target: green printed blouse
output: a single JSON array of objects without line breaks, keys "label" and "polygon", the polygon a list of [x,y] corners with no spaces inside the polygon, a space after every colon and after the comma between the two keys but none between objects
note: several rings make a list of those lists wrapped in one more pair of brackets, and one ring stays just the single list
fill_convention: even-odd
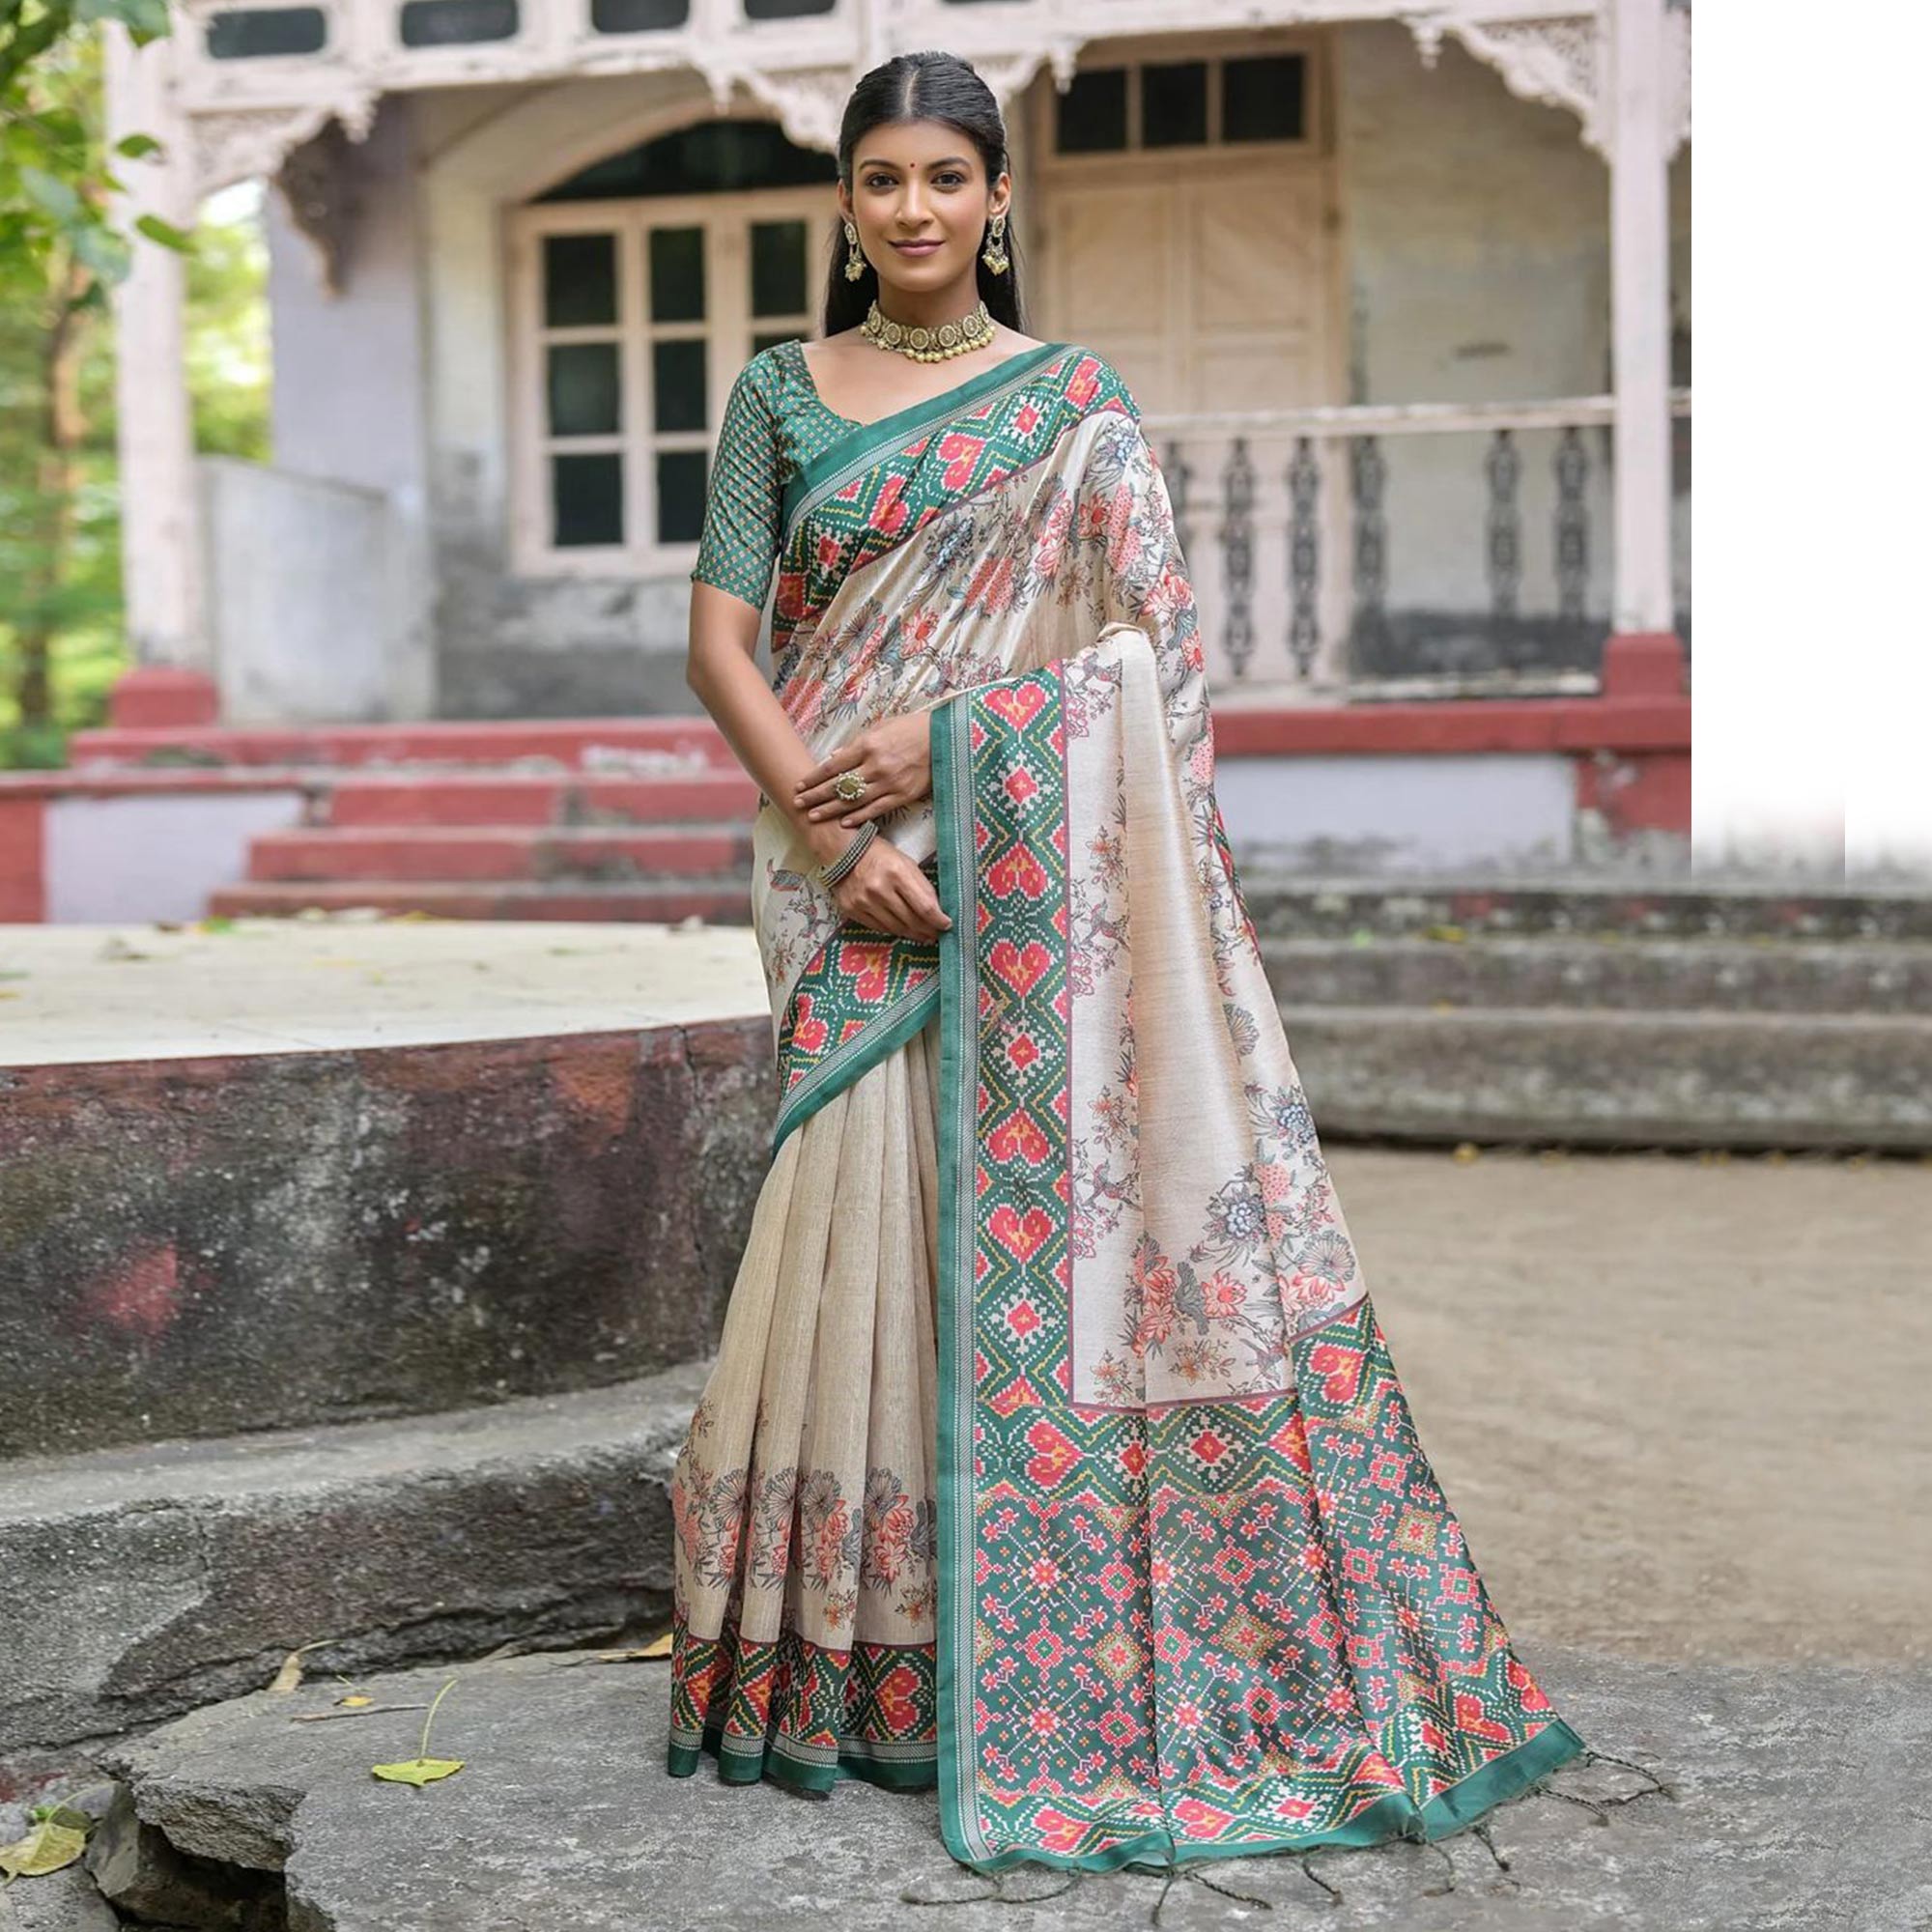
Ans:
[{"label": "green printed blouse", "polygon": [[783,496],[788,485],[817,454],[862,424],[832,412],[820,399],[806,364],[802,341],[794,337],[758,353],[744,365],[727,399],[717,443],[697,557],[691,575],[763,610],[781,539]]}]

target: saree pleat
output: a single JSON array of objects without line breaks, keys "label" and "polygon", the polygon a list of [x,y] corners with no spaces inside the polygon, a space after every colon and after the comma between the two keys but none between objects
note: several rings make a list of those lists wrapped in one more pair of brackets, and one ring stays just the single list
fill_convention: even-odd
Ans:
[{"label": "saree pleat", "polygon": [[931,943],[845,921],[785,814],[764,800],[753,828],[753,918],[771,996],[779,1094],[772,1157],[711,1374],[672,1476],[676,1558],[669,1770],[689,1774],[710,1750],[726,1777],[939,1786],[942,1837],[960,1861],[988,1872],[1025,1861],[1091,1871],[1449,1833],[1585,1749],[1515,1654],[1415,1434],[1286,1037],[1216,802],[1204,648],[1160,469],[1119,378],[1091,354],[1056,344],[830,445],[788,491],[774,639],[780,702],[819,760],[882,718],[927,713],[931,793],[880,818],[880,836],[935,875],[949,927]]},{"label": "saree pleat", "polygon": [[936,1194],[936,1019],[819,1108],[780,1148],[757,1199],[714,1366],[672,1474],[679,1589],[673,1618],[671,1770],[689,1772],[708,1749],[729,1780],[773,1775],[812,1790],[850,1775],[898,1786],[932,1783],[935,1744],[933,1696]]}]

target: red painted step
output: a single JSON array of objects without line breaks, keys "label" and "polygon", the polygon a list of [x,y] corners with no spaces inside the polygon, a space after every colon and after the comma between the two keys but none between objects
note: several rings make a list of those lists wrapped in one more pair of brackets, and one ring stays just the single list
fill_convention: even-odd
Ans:
[{"label": "red painted step", "polygon": [[529,881],[615,882],[726,874],[751,867],[752,849],[750,826],[662,825],[645,828],[471,826],[401,827],[372,825],[294,830],[259,835],[250,841],[249,882],[340,881],[377,883]]},{"label": "red painted step", "polygon": [[183,765],[301,768],[415,766],[502,766],[524,759],[544,761],[558,771],[660,778],[741,769],[727,741],[708,716],[669,718],[245,726],[104,727],[73,733],[68,750],[71,763],[124,766]]},{"label": "red painted step", "polygon": [[327,792],[319,822],[334,826],[581,826],[629,824],[657,827],[675,821],[751,821],[760,797],[755,782],[736,768],[689,778],[644,779],[598,775],[530,775],[505,771],[441,775],[368,776],[358,772],[346,773]]},{"label": "red painted step", "polygon": [[420,912],[447,919],[674,923],[692,917],[716,923],[750,924],[751,895],[747,880],[695,880],[621,884],[509,882],[470,884],[432,882],[403,883],[264,883],[225,888],[210,895],[209,912],[213,916],[293,915],[310,907],[328,911],[370,907],[387,913]]}]

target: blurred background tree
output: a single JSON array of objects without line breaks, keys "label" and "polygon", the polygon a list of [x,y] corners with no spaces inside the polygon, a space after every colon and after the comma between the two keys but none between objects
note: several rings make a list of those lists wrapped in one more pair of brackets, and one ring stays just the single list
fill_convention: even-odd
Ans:
[{"label": "blurred background tree", "polygon": [[229,191],[210,202],[191,238],[148,215],[126,237],[116,228],[113,204],[127,174],[159,151],[153,138],[135,133],[109,150],[105,141],[102,31],[117,20],[139,44],[168,32],[166,0],[0,0],[0,767],[61,765],[69,732],[102,721],[111,685],[127,661],[121,603],[111,287],[127,273],[134,246],[169,246],[188,253],[189,354],[199,448],[262,459],[268,455],[268,338],[259,184]]}]

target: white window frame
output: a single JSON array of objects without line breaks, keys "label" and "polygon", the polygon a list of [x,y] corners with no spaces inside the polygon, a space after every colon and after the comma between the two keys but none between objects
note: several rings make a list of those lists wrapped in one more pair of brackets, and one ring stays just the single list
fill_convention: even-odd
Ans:
[{"label": "white window frame", "polygon": [[[1122,149],[1062,154],[1057,147],[1058,95],[1050,83],[1035,89],[1032,138],[1041,172],[1110,172],[1127,164],[1172,168],[1208,165],[1259,152],[1322,156],[1329,149],[1329,40],[1319,28],[1264,29],[1193,38],[1122,36],[1089,42],[1081,50],[1080,67],[1094,71],[1128,70],[1126,144]],[[1228,141],[1223,132],[1225,64],[1253,56],[1300,54],[1304,61],[1303,130],[1299,136]],[[1203,142],[1152,148],[1143,146],[1143,69],[1199,61],[1207,66],[1208,122]]]},{"label": "white window frame", "polygon": [[[687,578],[697,558],[699,542],[658,543],[654,457],[658,451],[702,448],[714,454],[725,400],[758,335],[820,336],[824,246],[838,219],[834,188],[829,184],[719,194],[640,197],[529,205],[506,212],[510,469],[510,552],[513,571],[528,578]],[[558,546],[551,541],[550,457],[554,453],[614,452],[621,454],[626,542],[614,545]],[[616,236],[617,312],[614,324],[553,329],[543,322],[543,245],[549,236],[589,233]],[[546,349],[550,344],[611,340],[618,342],[619,433],[553,438],[547,424]],[[703,228],[706,316],[697,322],[653,323],[646,314],[647,236],[655,226]],[[751,313],[750,229],[757,222],[802,218],[807,222],[805,312],[755,317]],[[659,432],[652,428],[651,346],[664,338],[706,341],[707,422],[703,429]]]}]

